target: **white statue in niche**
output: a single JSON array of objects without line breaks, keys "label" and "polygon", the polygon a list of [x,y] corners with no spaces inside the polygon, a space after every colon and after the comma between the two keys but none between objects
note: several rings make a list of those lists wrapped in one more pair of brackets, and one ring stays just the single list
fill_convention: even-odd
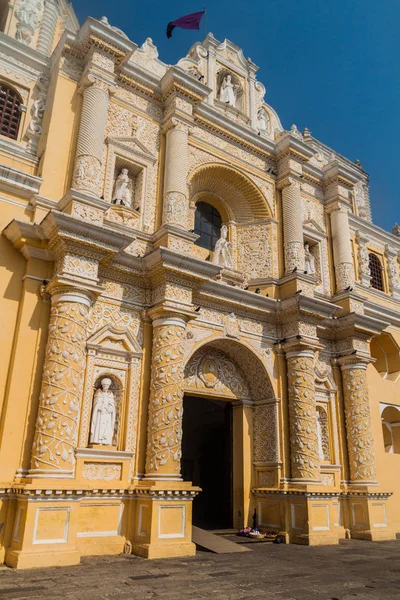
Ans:
[{"label": "white statue in niche", "polygon": [[260,133],[268,133],[269,129],[269,117],[265,110],[261,108],[258,112],[258,128]]},{"label": "white statue in niche", "polygon": [[101,388],[96,391],[94,396],[90,435],[90,443],[106,445],[112,445],[113,441],[116,413],[115,401],[113,392],[109,389],[112,383],[111,379],[105,377],[101,382]]},{"label": "white statue in niche", "polygon": [[359,181],[355,184],[354,189],[354,197],[355,201],[358,211],[360,218],[366,218],[367,214],[367,209],[365,197],[365,187],[363,183]]},{"label": "white statue in niche", "polygon": [[127,168],[123,168],[120,173],[116,180],[114,190],[113,199],[113,203],[124,206],[132,207],[133,191],[132,186],[132,182],[129,176],[129,172]]},{"label": "white statue in niche", "polygon": [[224,77],[221,86],[219,96],[220,101],[228,104],[235,107],[236,100],[236,96],[235,87],[232,81],[232,76],[229,74]]},{"label": "white statue in niche", "polygon": [[220,232],[220,237],[217,241],[215,246],[213,260],[212,258],[212,263],[221,266],[232,269],[234,269],[231,253],[231,243],[227,239],[227,235],[228,231],[227,227],[223,225]]},{"label": "white statue in niche", "polygon": [[312,274],[313,276],[316,272],[315,265],[315,259],[310,250],[309,244],[306,242],[304,245],[305,272],[306,270],[307,274]]}]

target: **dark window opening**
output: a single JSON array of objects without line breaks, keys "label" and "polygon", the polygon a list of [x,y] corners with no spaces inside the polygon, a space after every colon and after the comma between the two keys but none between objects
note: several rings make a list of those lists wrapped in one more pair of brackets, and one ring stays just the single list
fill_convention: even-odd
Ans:
[{"label": "dark window opening", "polygon": [[0,134],[13,139],[17,139],[19,129],[21,114],[21,108],[22,100],[18,93],[13,89],[4,84],[0,84]]},{"label": "dark window opening", "polygon": [[383,273],[382,272],[383,269],[379,258],[375,254],[371,253],[369,255],[369,266],[371,278],[371,287],[381,291],[384,291]]},{"label": "dark window opening", "polygon": [[208,250],[213,251],[216,243],[220,236],[220,232],[222,224],[222,220],[218,211],[212,206],[204,202],[200,202],[196,205],[195,220],[195,226],[194,233],[200,236],[195,244]]}]

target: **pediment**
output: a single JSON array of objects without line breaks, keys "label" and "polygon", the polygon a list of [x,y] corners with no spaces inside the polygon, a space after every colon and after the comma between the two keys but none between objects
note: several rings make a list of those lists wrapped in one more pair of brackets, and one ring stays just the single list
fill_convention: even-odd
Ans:
[{"label": "pediment", "polygon": [[128,329],[115,327],[114,325],[106,325],[87,340],[87,347],[96,349],[97,350],[104,349],[104,351],[122,353],[132,355],[143,354],[139,344]]},{"label": "pediment", "polygon": [[156,158],[139,139],[135,136],[109,136],[107,139],[107,143],[135,154],[139,155],[149,161],[153,163],[156,161]]},{"label": "pediment", "polygon": [[241,48],[240,48],[229,40],[226,39],[216,47],[217,56],[218,55],[234,65],[243,69],[247,71],[251,66],[255,73],[258,68],[252,63],[250,59],[246,59]]},{"label": "pediment", "polygon": [[313,219],[307,219],[309,220],[305,220],[303,224],[304,226],[319,232],[320,233],[325,234],[325,231],[317,221]]}]

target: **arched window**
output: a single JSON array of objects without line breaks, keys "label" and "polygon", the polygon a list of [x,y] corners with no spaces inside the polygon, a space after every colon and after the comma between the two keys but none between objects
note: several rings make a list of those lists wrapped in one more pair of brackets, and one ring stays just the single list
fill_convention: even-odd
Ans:
[{"label": "arched window", "polygon": [[194,233],[200,236],[195,244],[208,250],[213,251],[216,243],[220,236],[220,232],[222,224],[222,220],[218,211],[211,205],[205,202],[200,202],[196,204],[195,221],[195,226]]},{"label": "arched window", "polygon": [[20,124],[22,100],[17,91],[5,84],[0,84],[0,134],[13,139],[17,139]]},{"label": "arched window", "polygon": [[376,254],[370,253],[369,256],[369,266],[371,278],[371,287],[384,292],[384,287],[382,271],[382,266],[380,260]]}]

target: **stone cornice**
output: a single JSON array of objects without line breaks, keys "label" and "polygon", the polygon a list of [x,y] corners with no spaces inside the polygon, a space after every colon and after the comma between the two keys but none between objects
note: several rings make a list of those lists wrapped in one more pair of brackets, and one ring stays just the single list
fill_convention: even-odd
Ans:
[{"label": "stone cornice", "polygon": [[336,332],[337,339],[353,335],[356,337],[360,335],[367,338],[380,333],[389,326],[389,322],[364,314],[364,315],[357,313],[352,313],[336,318],[334,328]]},{"label": "stone cornice", "polygon": [[4,165],[0,165],[0,190],[10,191],[20,196],[29,198],[38,193],[43,180],[40,178],[22,171]]},{"label": "stone cornice", "polygon": [[143,93],[150,96],[160,96],[160,82],[158,78],[136,64],[130,63],[125,63],[118,68],[118,77],[120,82],[125,85],[132,88],[137,89]]},{"label": "stone cornice", "polygon": [[266,313],[275,313],[278,304],[277,300],[240,288],[231,286],[215,281],[209,281],[200,288],[199,293],[210,296],[217,300],[226,302],[235,303],[245,308],[250,308],[260,310]]},{"label": "stone cornice", "polygon": [[211,89],[178,67],[173,66],[170,67],[162,78],[160,84],[161,93],[164,100],[168,98],[172,94],[176,94],[185,97],[193,102],[200,102],[206,98],[211,93]]},{"label": "stone cornice", "polygon": [[111,27],[89,16],[79,31],[76,37],[77,42],[81,45],[82,50],[88,51],[91,47],[95,46],[99,47],[110,54],[115,56],[118,60],[128,59],[137,47],[136,44],[116,31]]},{"label": "stone cornice", "polygon": [[384,305],[378,304],[373,302],[369,300],[364,299],[364,311],[366,316],[376,319],[383,319],[389,324],[394,327],[400,327],[400,311],[397,309],[390,308]]},{"label": "stone cornice", "polygon": [[0,139],[0,152],[4,152],[20,159],[24,161],[31,167],[35,167],[39,164],[39,159],[31,154],[27,152],[26,147],[21,145],[21,144],[10,139]]},{"label": "stone cornice", "polygon": [[334,160],[326,165],[323,170],[323,182],[326,186],[333,182],[337,182],[347,187],[352,188],[358,180],[356,176],[351,169],[341,164],[336,160]]},{"label": "stone cornice", "polygon": [[302,140],[290,134],[290,132],[284,131],[279,137],[276,144],[276,156],[278,160],[284,156],[288,155],[288,154],[304,162],[308,161],[314,156],[315,152]]},{"label": "stone cornice", "polygon": [[351,229],[359,231],[370,239],[378,241],[383,244],[387,244],[395,248],[400,252],[400,240],[397,236],[386,231],[378,226],[355,215],[352,212],[349,216],[349,222]]},{"label": "stone cornice", "polygon": [[257,135],[255,131],[249,129],[229,120],[215,108],[207,104],[200,104],[194,108],[194,116],[204,125],[210,129],[224,135],[237,143],[254,151],[263,156],[271,157],[275,152],[275,145],[272,141]]},{"label": "stone cornice", "polygon": [[31,70],[37,71],[37,75],[49,68],[50,64],[50,60],[42,53],[0,32],[0,53],[4,53],[10,60],[11,63],[14,58],[18,63],[18,68],[31,77],[33,74]]}]

